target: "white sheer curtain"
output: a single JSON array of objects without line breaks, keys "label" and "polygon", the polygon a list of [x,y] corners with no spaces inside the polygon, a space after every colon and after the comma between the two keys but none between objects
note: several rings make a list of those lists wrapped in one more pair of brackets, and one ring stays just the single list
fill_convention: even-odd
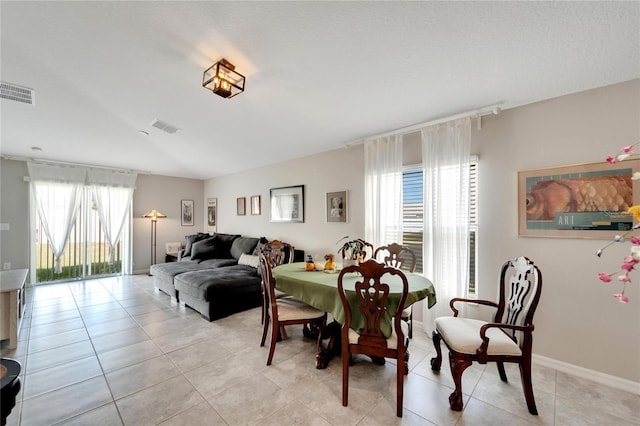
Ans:
[{"label": "white sheer curtain", "polygon": [[27,165],[30,177],[31,185],[38,212],[40,216],[45,234],[48,239],[56,261],[56,273],[62,272],[61,259],[79,208],[86,177],[86,168],[64,165],[41,164],[29,162]]},{"label": "white sheer curtain", "polygon": [[[137,174],[129,172],[98,169],[89,169],[88,172],[89,181],[96,204],[97,210],[101,225],[110,248],[109,253],[109,264],[113,265],[115,247],[122,235],[128,216],[131,216],[130,210]],[[125,266],[123,264],[123,272],[130,273]],[[125,262],[126,265],[130,265],[130,262]],[[123,261],[126,257],[127,256],[123,256]]]},{"label": "white sheer curtain", "polygon": [[395,242],[402,243],[402,137],[398,135],[364,141],[365,159],[365,240],[370,243],[376,248],[382,245]]},{"label": "white sheer curtain", "polygon": [[451,315],[449,304],[450,298],[467,296],[469,245],[469,172],[470,150],[470,117],[422,128],[422,150],[424,173],[424,224],[423,247],[423,267],[425,276],[433,282],[436,290],[437,304],[426,312],[424,324],[425,331],[431,334],[434,325],[433,321],[439,316]]}]

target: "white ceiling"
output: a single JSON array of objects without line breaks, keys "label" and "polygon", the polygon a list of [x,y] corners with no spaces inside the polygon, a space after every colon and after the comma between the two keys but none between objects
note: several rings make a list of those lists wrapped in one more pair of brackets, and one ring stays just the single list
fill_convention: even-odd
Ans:
[{"label": "white ceiling", "polygon": [[[508,108],[640,77],[640,2],[163,2],[95,1],[73,2],[1,2],[1,81],[35,89],[35,106],[1,100],[1,153],[6,156],[46,159],[131,169],[157,174],[205,179],[330,150],[371,135],[496,104]],[[201,87],[203,70],[224,56],[246,75],[246,92],[232,99],[223,99]],[[149,125],[156,118],[181,128],[171,136]]]}]

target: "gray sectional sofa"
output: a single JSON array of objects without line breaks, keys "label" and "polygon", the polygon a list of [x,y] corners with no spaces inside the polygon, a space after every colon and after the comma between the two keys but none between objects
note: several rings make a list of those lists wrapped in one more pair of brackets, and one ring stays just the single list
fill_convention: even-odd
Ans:
[{"label": "gray sectional sofa", "polygon": [[[198,234],[187,236],[184,250],[178,254],[178,261],[152,265],[150,270],[155,288],[168,294],[172,299],[197,311],[206,319],[210,321],[228,316],[234,313],[260,306],[261,302],[259,263],[257,256],[261,245],[269,241],[265,238],[244,237],[240,235],[216,233],[212,235],[206,234]],[[295,250],[294,261],[304,260],[304,251]]]},{"label": "gray sectional sofa", "polygon": [[179,254],[179,261],[152,265],[150,271],[155,287],[171,296],[173,300],[197,310],[205,318],[210,321],[227,316],[240,311],[260,306],[260,275],[257,269],[257,259],[259,238],[243,237],[239,235],[217,233],[212,235],[198,234],[186,237],[187,241],[184,251]]}]

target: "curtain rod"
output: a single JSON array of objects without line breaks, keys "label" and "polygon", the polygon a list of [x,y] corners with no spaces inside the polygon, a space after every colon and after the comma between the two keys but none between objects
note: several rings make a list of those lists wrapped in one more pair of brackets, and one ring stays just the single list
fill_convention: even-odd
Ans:
[{"label": "curtain rod", "polygon": [[347,147],[355,146],[364,143],[365,140],[384,137],[401,134],[402,135],[419,130],[424,127],[439,124],[458,119],[469,117],[478,118],[478,129],[481,129],[481,120],[483,116],[490,115],[499,115],[502,111],[500,107],[499,107],[502,103],[492,105],[442,118],[415,124],[405,127],[377,134],[372,135],[345,143]]},{"label": "curtain rod", "polygon": [[4,159],[29,162],[29,161],[43,163],[64,165],[90,168],[110,170],[111,171],[130,172],[147,175],[151,175],[151,173],[146,171],[140,171],[129,169],[105,166],[78,163],[53,160],[42,159],[25,157],[19,156],[14,156],[2,154],[0,157]]}]

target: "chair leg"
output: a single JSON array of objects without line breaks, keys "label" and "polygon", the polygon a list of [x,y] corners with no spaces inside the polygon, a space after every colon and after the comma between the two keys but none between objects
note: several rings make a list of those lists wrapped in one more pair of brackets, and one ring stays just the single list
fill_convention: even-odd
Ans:
[{"label": "chair leg", "polygon": [[348,343],[347,346],[343,345],[342,350],[341,363],[342,361],[342,405],[346,407],[348,404],[348,394],[349,372],[349,368],[351,359],[351,355],[349,352]]},{"label": "chair leg", "polygon": [[441,341],[441,336],[435,329],[432,334],[432,339],[436,352],[436,357],[431,359],[431,367],[433,371],[440,371],[441,367],[442,360]]},{"label": "chair leg", "polygon": [[530,414],[534,415],[538,415],[538,413],[535,402],[533,391],[531,375],[531,359],[525,357],[519,364],[524,394]]},{"label": "chair leg", "polygon": [[260,345],[260,347],[263,347],[265,343],[268,329],[269,328],[270,318],[269,314],[266,311],[263,320],[263,330],[262,337]]},{"label": "chair leg", "polygon": [[[407,365],[402,365],[399,361],[397,364],[397,374],[396,372],[397,380],[397,393],[396,397],[397,401],[396,400],[397,408],[396,406],[397,414],[396,412],[397,417],[402,417],[403,413],[403,388],[404,376],[406,373]],[[405,352],[404,360],[408,360],[408,352]]]},{"label": "chair leg", "polygon": [[408,335],[409,339],[412,339],[413,337],[413,306],[409,309],[411,309],[409,317],[408,325],[409,330]]},{"label": "chair leg", "polygon": [[503,362],[499,361],[496,362],[500,378],[503,382],[508,382],[508,379],[505,371],[504,364]]},{"label": "chair leg", "polygon": [[462,375],[465,369],[472,365],[471,361],[454,357],[453,353],[449,353],[450,364],[453,380],[455,385],[455,389],[449,397],[450,408],[454,411],[461,411],[463,407],[462,390]]},{"label": "chair leg", "polygon": [[272,329],[270,346],[269,353],[267,361],[267,365],[271,365],[275,349],[276,341],[277,343],[279,333],[279,329],[281,328],[275,319],[272,322],[271,330]]}]

